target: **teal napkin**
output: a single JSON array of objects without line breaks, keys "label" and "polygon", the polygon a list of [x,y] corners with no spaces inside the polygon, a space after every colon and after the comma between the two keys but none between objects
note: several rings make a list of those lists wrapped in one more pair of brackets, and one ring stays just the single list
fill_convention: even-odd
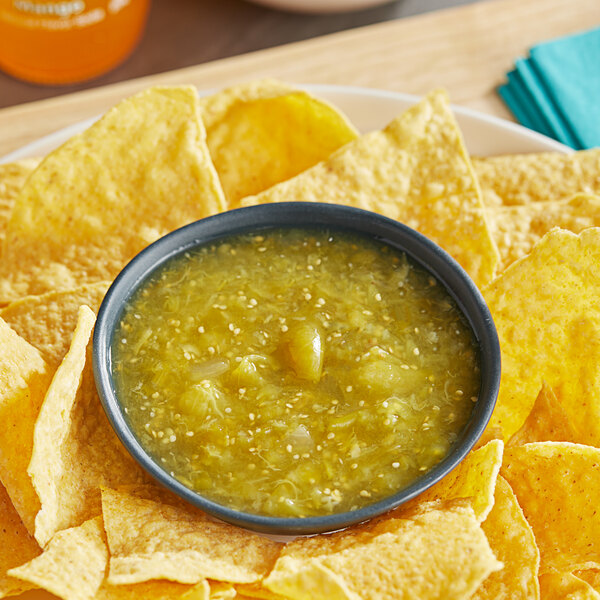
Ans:
[{"label": "teal napkin", "polygon": [[513,71],[507,74],[507,83],[498,89],[499,94],[520,123],[534,130],[549,136],[577,150],[600,146],[600,28],[543,43],[531,48],[529,57],[517,60]]}]

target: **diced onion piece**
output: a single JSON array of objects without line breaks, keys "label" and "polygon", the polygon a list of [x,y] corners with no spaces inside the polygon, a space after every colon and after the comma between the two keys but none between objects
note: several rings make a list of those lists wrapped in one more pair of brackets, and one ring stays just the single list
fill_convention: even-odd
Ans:
[{"label": "diced onion piece", "polygon": [[216,358],[200,363],[193,363],[190,368],[192,379],[196,381],[207,379],[221,375],[229,370],[230,364],[228,360],[224,358]]}]

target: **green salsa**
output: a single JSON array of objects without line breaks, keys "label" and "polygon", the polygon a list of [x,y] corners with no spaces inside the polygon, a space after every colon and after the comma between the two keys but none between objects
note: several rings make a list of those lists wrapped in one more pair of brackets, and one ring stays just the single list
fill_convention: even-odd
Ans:
[{"label": "green salsa", "polygon": [[246,512],[284,517],[317,516],[357,509],[388,496],[415,481],[446,456],[470,417],[480,386],[477,346],[472,333],[447,291],[428,273],[402,253],[373,240],[336,231],[287,229],[238,236],[190,251],[171,260],[137,291],[125,310],[113,342],[113,370],[124,409],[142,446],[174,477],[211,500]]}]

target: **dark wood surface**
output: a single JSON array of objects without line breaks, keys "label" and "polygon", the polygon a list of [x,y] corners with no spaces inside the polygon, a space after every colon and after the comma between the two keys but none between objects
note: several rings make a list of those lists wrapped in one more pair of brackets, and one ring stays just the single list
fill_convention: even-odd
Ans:
[{"label": "dark wood surface", "polygon": [[146,29],[139,45],[130,57],[114,70],[97,79],[81,84],[57,87],[47,87],[20,81],[0,72],[0,108],[38,100],[189,66],[354,28],[449,7],[472,3],[478,0],[399,0],[374,8],[357,12],[321,15],[296,14],[270,9],[241,0],[153,0]]}]

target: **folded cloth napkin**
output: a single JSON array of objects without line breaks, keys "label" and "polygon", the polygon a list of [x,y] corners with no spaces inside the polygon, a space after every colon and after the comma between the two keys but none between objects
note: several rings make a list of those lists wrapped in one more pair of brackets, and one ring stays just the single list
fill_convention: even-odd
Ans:
[{"label": "folded cloth napkin", "polygon": [[593,30],[547,42],[532,47],[528,58],[517,60],[513,71],[507,74],[507,83],[498,88],[498,92],[514,115],[521,124],[555,139],[577,150],[600,146],[600,27]]}]

